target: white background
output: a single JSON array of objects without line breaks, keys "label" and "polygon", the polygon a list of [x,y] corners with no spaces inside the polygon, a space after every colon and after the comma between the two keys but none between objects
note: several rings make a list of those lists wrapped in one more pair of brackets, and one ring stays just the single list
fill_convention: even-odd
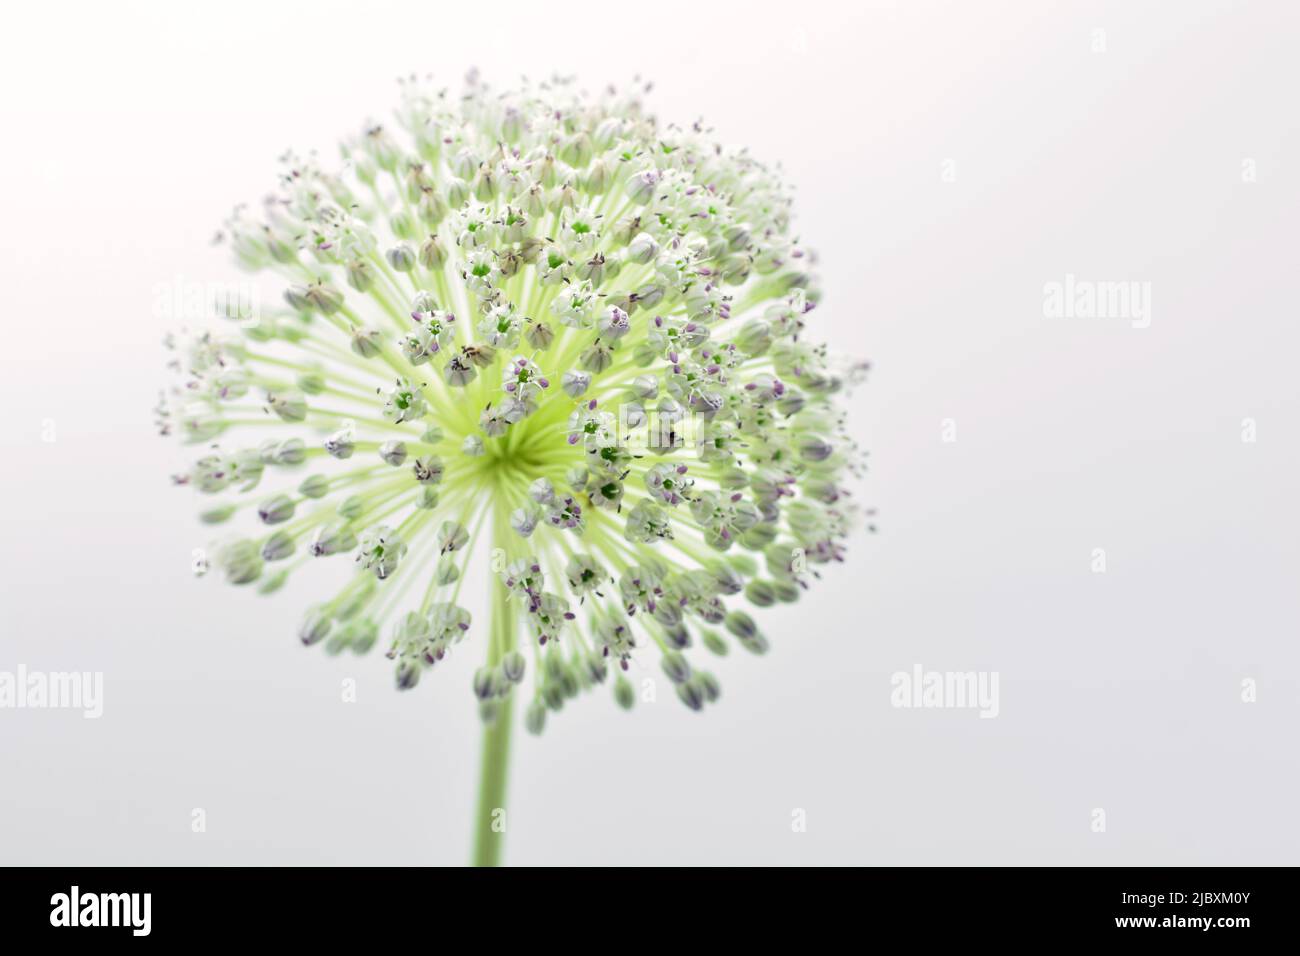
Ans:
[{"label": "white background", "polygon": [[[398,74],[431,71],[454,87],[472,64],[496,86],[562,69],[593,87],[641,74],[658,82],[651,104],[662,120],[709,119],[722,137],[782,163],[797,189],[801,234],[822,253],[824,338],[875,364],[853,414],[873,467],[860,495],[880,509],[881,534],[856,538],[851,556],[806,603],[764,614],[774,651],[719,662],[723,702],[694,715],[670,695],[625,715],[603,694],[570,703],[541,739],[517,737],[507,855],[509,863],[1297,863],[1297,529],[1297,85],[1300,18],[1293,3],[823,4],[334,3],[26,5],[7,11],[0,65],[4,126],[2,223],[0,669],[103,670],[105,714],[0,710],[0,863],[460,863],[466,859],[479,730],[469,686],[473,654],[399,695],[383,657],[331,659],[294,638],[310,580],[268,600],[189,573],[190,549],[205,542],[190,491],[168,486],[188,454],[153,434],[150,410],[164,377],[157,286],[237,277],[210,238],[231,206],[267,193],[282,149],[322,149],[393,108]],[[1001,716],[891,708],[889,675],[919,663],[928,669],[999,671]],[[1043,285],[1066,277],[1151,282],[1152,325],[1043,318]],[[342,679],[358,681],[358,703],[340,702]],[[1091,573],[1092,549],[1105,548],[1107,573]],[[192,809],[206,810],[207,832],[191,833]],[[1241,702],[1244,679],[1257,681],[1258,702]],[[1106,833],[1091,832],[1094,807],[1106,810]],[[1241,441],[1243,418],[1257,422],[1258,441]],[[791,832],[794,809],[807,812],[807,833]]]}]

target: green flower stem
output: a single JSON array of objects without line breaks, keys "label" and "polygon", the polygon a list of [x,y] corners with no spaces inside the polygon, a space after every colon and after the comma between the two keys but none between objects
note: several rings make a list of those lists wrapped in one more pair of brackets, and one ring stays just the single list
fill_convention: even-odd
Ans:
[{"label": "green flower stem", "polygon": [[[500,865],[505,835],[504,816],[509,768],[510,739],[513,722],[513,693],[501,700],[494,718],[484,724],[478,805],[476,813],[472,865],[486,867]],[[498,583],[492,582],[493,593],[489,665],[495,666],[506,653],[514,649],[516,633],[514,608],[509,604],[507,591]],[[502,542],[508,529],[498,512],[495,533],[497,541]]]},{"label": "green flower stem", "polygon": [[513,722],[512,698],[508,697],[502,702],[495,719],[484,726],[478,807],[476,812],[475,835],[472,865],[480,867],[500,866],[505,835],[504,830],[497,832],[493,829],[498,809],[504,810],[506,796],[511,729]]}]

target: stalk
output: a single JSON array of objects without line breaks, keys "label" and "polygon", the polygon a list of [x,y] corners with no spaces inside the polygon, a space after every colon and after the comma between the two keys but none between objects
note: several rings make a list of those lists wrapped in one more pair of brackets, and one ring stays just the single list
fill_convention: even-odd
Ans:
[{"label": "stalk", "polygon": [[[475,818],[472,865],[478,867],[500,866],[507,826],[506,805],[511,736],[513,723],[513,692],[497,703],[495,716],[484,723],[478,800]],[[514,648],[516,635],[515,611],[502,584],[493,581],[488,666],[495,667]],[[499,549],[508,541],[508,513],[499,506],[494,521],[494,542]]]},{"label": "stalk", "polygon": [[513,706],[512,695],[502,702],[495,719],[484,725],[478,805],[476,815],[472,865],[478,867],[492,867],[500,865],[504,846],[506,819],[504,815],[509,767],[509,756]]}]

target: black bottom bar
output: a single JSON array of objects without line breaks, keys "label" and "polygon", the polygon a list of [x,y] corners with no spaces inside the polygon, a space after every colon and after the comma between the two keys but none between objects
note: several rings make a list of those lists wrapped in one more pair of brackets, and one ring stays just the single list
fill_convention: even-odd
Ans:
[{"label": "black bottom bar", "polygon": [[688,935],[761,938],[784,925],[804,933],[845,927],[858,939],[905,937],[922,941],[1132,939],[1136,942],[1236,941],[1293,937],[1291,870],[1206,868],[1134,869],[835,869],[796,872],[772,869],[558,870],[446,871],[425,869],[37,868],[0,870],[0,924],[6,941],[40,937],[51,942],[74,935],[79,943],[198,940],[208,944],[278,939],[332,945],[426,940],[431,930],[487,940],[526,926],[564,928],[564,939],[581,929],[607,934],[653,930],[668,939],[699,923]]}]

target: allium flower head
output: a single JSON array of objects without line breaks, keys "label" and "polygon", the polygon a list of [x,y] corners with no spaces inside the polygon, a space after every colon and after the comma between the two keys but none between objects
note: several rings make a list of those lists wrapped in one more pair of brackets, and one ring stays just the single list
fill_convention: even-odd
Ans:
[{"label": "allium flower head", "polygon": [[[607,681],[625,707],[635,698],[624,670],[659,666],[693,710],[719,697],[719,682],[699,665],[697,645],[722,655],[732,642],[759,653],[769,644],[750,610],[800,598],[826,562],[839,560],[855,517],[844,483],[861,458],[845,434],[838,400],[863,367],[840,362],[816,339],[814,260],[792,233],[789,196],[778,175],[743,151],[720,146],[706,127],[658,126],[635,93],[590,98],[560,80],[500,95],[474,80],[459,98],[406,81],[395,127],[372,123],[346,142],[336,168],[310,157],[285,156],[277,193],[258,216],[239,208],[228,223],[229,242],[240,265],[270,276],[282,306],[225,328],[171,339],[182,380],[160,406],[161,426],[197,448],[190,467],[174,479],[208,497],[202,520],[244,529],[215,546],[216,565],[229,582],[270,592],[318,559],[353,563],[347,584],[307,611],[298,636],[333,653],[386,647],[399,689],[412,689],[447,656],[477,646],[472,689],[489,721],[519,692],[530,731],[581,689]],[[473,561],[486,562],[493,576],[490,623],[477,626],[462,585]]]}]

